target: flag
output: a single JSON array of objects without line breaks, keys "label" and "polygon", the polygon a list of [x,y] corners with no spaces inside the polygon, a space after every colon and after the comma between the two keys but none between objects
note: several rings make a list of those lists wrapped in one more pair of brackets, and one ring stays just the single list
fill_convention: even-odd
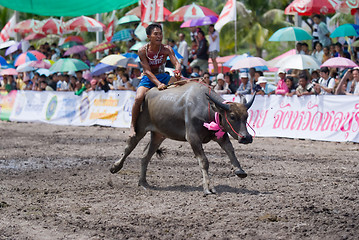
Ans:
[{"label": "flag", "polygon": [[162,0],[153,0],[156,1],[155,18],[154,22],[164,22],[164,1]]},{"label": "flag", "polygon": [[114,34],[115,28],[115,27],[117,20],[115,14],[115,9],[112,13],[112,15],[109,23],[108,26],[107,26],[104,34],[107,41],[108,42],[110,42],[111,41]]},{"label": "flag", "polygon": [[14,36],[14,28],[16,24],[16,22],[15,15],[13,15],[1,31],[0,36],[0,43],[6,42],[9,38]]},{"label": "flag", "polygon": [[151,17],[152,5],[152,1],[150,0],[141,0],[141,22],[142,22],[146,23],[151,22]]},{"label": "flag", "polygon": [[219,32],[223,26],[229,22],[237,20],[236,19],[236,0],[228,0],[221,13],[215,25],[215,29]]}]

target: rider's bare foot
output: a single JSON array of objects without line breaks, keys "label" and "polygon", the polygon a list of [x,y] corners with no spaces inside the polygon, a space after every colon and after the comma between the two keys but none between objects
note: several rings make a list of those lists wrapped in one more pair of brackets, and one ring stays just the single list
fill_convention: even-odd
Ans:
[{"label": "rider's bare foot", "polygon": [[129,138],[130,137],[134,137],[136,134],[135,129],[132,125],[130,128]]}]

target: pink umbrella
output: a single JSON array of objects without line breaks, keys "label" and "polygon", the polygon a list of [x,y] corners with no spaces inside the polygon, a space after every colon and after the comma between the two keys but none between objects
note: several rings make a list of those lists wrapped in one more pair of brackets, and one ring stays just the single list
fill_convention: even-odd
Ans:
[{"label": "pink umbrella", "polygon": [[188,20],[182,23],[180,27],[182,28],[187,27],[192,27],[208,25],[216,23],[218,19],[218,17],[214,16],[206,16],[201,18]]},{"label": "pink umbrella", "polygon": [[106,27],[105,25],[98,21],[92,18],[84,16],[79,16],[81,17],[77,17],[70,20],[65,23],[65,31],[68,32],[78,32],[82,31],[87,32],[93,32],[104,31]]},{"label": "pink umbrella", "polygon": [[47,57],[42,53],[36,50],[30,50],[32,51],[28,51],[36,57],[36,60],[41,60]]},{"label": "pink umbrella", "polygon": [[30,34],[27,36],[26,36],[24,40],[31,41],[29,40],[34,40],[44,38],[47,36],[45,34],[37,33],[32,33]]},{"label": "pink umbrella", "polygon": [[28,65],[31,67],[38,68],[42,68],[49,69],[51,66],[51,64],[46,62],[42,60],[37,60],[39,61],[33,61]]},{"label": "pink umbrella", "polygon": [[42,21],[37,25],[35,27],[33,32],[37,33],[50,34],[62,34],[63,32],[64,24],[61,19],[50,18]]},{"label": "pink umbrella", "polygon": [[247,57],[249,58],[245,58],[241,59],[234,63],[234,64],[231,69],[231,70],[235,70],[243,68],[249,68],[261,66],[267,66],[267,62],[261,58],[259,57]]},{"label": "pink umbrella", "polygon": [[216,16],[218,19],[218,14],[217,14],[213,11],[205,7],[192,3],[191,5],[187,5],[180,8],[175,11],[168,17],[168,21],[184,21],[192,19],[195,19],[207,16]]},{"label": "pink umbrella", "polygon": [[39,20],[29,19],[30,20],[25,20],[20,22],[15,25],[14,30],[16,32],[25,33],[29,33],[33,32],[33,30],[40,22]]},{"label": "pink umbrella", "polygon": [[70,47],[64,54],[64,56],[69,56],[69,55],[78,53],[86,51],[88,48],[82,45],[77,45]]},{"label": "pink umbrella", "polygon": [[8,69],[2,70],[0,73],[0,75],[18,75],[18,73],[14,68],[10,68]]},{"label": "pink umbrella", "polygon": [[15,59],[14,63],[14,67],[15,65],[16,67],[27,62],[32,61],[36,61],[37,59],[35,55],[29,52],[25,52],[21,54]]},{"label": "pink umbrella", "polygon": [[351,59],[340,57],[334,57],[329,59],[322,64],[321,67],[336,67],[340,68],[341,67],[346,68],[350,68],[357,67],[357,64],[350,60]]}]

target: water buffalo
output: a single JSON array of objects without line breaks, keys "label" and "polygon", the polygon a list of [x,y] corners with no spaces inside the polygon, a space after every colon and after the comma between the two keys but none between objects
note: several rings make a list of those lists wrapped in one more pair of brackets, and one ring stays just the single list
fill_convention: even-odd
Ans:
[{"label": "water buffalo", "polygon": [[227,133],[218,139],[215,133],[217,132],[204,127],[204,123],[209,123],[215,119],[216,112],[222,130],[228,133],[239,142],[243,144],[247,144],[252,142],[252,136],[247,132],[246,124],[248,115],[247,111],[254,101],[255,93],[247,104],[244,98],[244,103],[224,103],[224,99],[217,94],[206,85],[196,82],[191,82],[182,86],[159,91],[156,87],[147,92],[137,123],[135,127],[136,135],[129,138],[125,149],[121,159],[114,163],[110,170],[112,173],[116,173],[122,168],[127,156],[131,153],[138,143],[145,135],[149,130],[151,133],[151,139],[145,155],[141,161],[141,175],[138,184],[147,188],[146,173],[149,162],[151,158],[165,138],[181,141],[186,141],[190,144],[202,170],[203,178],[203,186],[205,194],[217,193],[212,185],[208,174],[209,164],[208,160],[205,155],[202,144],[211,140],[216,141],[227,154],[234,169],[234,173],[244,179],[247,175],[240,165],[235,155],[234,149]]}]

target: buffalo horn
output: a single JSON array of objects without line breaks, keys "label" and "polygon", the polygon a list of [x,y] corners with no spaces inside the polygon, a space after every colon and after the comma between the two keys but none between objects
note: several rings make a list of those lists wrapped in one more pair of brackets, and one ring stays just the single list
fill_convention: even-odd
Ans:
[{"label": "buffalo horn", "polygon": [[256,94],[254,93],[252,97],[249,101],[249,102],[246,103],[245,106],[248,110],[252,105],[254,101]]},{"label": "buffalo horn", "polygon": [[230,109],[229,105],[221,102],[218,100],[214,98],[210,95],[206,93],[207,97],[212,101],[219,107],[227,111]]}]

